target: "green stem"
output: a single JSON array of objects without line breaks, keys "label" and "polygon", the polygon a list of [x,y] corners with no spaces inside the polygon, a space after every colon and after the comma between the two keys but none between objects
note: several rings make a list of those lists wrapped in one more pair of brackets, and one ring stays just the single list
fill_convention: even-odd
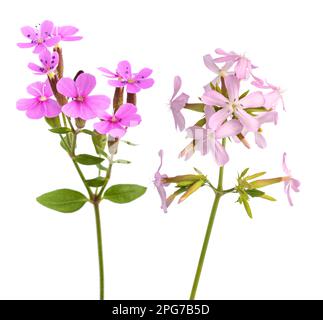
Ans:
[{"label": "green stem", "polygon": [[104,300],[104,270],[103,253],[102,238],[101,227],[100,214],[99,205],[98,203],[94,203],[95,216],[96,222],[97,239],[98,251],[99,266],[100,284],[100,300]]},{"label": "green stem", "polygon": [[[217,190],[221,192],[215,192],[215,197],[212,208],[207,228],[199,260],[194,280],[190,296],[190,300],[194,300],[195,298],[199,283],[200,278],[202,271],[205,258],[214,222],[220,199],[223,194],[223,180],[224,168],[223,166],[219,168],[218,183]],[[225,139],[223,139],[222,142],[223,146],[225,146]]]},{"label": "green stem", "polygon": [[111,176],[111,172],[113,163],[113,155],[112,155],[110,160],[109,167],[108,166],[107,171],[104,183],[101,188],[98,194],[97,193],[97,198],[100,199],[101,199],[103,193],[109,181]]}]

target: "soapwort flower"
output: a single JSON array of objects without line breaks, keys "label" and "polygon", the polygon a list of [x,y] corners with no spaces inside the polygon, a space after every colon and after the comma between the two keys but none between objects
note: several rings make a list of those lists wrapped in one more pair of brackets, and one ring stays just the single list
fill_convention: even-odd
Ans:
[{"label": "soapwort flower", "polygon": [[286,175],[286,177],[283,177],[284,185],[284,190],[287,196],[289,204],[292,206],[293,206],[293,204],[290,193],[291,189],[295,192],[299,192],[300,182],[300,181],[292,177],[291,170],[287,167],[286,160],[286,153],[283,154],[283,159],[282,164],[283,170]]}]

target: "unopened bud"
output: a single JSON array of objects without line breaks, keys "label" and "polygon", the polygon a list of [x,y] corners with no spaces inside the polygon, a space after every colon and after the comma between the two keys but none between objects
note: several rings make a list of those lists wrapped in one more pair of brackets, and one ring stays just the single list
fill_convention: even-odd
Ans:
[{"label": "unopened bud", "polygon": [[279,177],[277,178],[267,179],[263,179],[250,182],[249,184],[251,187],[252,188],[256,189],[264,187],[284,181],[284,179],[283,177]]},{"label": "unopened bud", "polygon": [[178,203],[180,203],[184,201],[186,199],[192,194],[195,192],[201,187],[205,184],[205,180],[199,180],[197,181],[189,187],[182,197],[180,198]]},{"label": "unopened bud", "polygon": [[78,129],[83,129],[85,127],[86,123],[86,121],[80,118],[76,118],[75,120],[75,124]]}]

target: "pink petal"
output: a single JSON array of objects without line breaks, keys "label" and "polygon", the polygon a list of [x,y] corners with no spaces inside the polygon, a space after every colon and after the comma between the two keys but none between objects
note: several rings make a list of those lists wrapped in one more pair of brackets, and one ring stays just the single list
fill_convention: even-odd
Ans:
[{"label": "pink petal", "polygon": [[29,26],[24,26],[26,27],[22,27],[21,30],[22,34],[26,37],[32,40],[34,40],[36,38],[36,34],[35,29]]},{"label": "pink petal", "polygon": [[285,191],[287,195],[288,201],[291,206],[293,206],[293,204],[290,193],[290,184],[288,184],[286,190]]},{"label": "pink petal", "polygon": [[81,73],[83,74],[79,75],[75,82],[75,85],[78,91],[78,95],[84,97],[88,96],[92,91],[96,85],[96,79],[93,75],[86,73]]},{"label": "pink petal", "polygon": [[104,75],[110,78],[116,78],[119,76],[116,73],[112,72],[109,70],[103,67],[99,67],[98,70],[99,70],[107,75]]},{"label": "pink petal", "polygon": [[286,161],[286,156],[287,156],[286,152],[284,152],[283,157],[282,165],[284,173],[289,176],[290,175],[290,171],[287,166]]},{"label": "pink petal", "polygon": [[142,79],[148,78],[152,73],[152,70],[148,68],[144,68],[138,72],[135,76],[135,79],[141,80]]},{"label": "pink petal", "polygon": [[207,68],[211,71],[217,74],[221,73],[220,72],[220,68],[215,64],[211,55],[209,53],[207,56],[206,54],[203,58],[204,63]]},{"label": "pink petal", "polygon": [[40,29],[40,34],[43,39],[45,39],[49,37],[52,33],[54,27],[53,22],[49,21],[50,20],[46,20],[41,24]]},{"label": "pink petal", "polygon": [[189,96],[187,94],[183,93],[176,98],[172,101],[170,103],[171,109],[174,111],[180,111],[187,103],[189,99]]},{"label": "pink petal", "polygon": [[120,61],[117,68],[117,73],[123,78],[127,80],[131,78],[132,76],[131,66],[129,62],[127,61]]},{"label": "pink petal", "polygon": [[20,48],[30,48],[35,46],[35,44],[33,43],[17,43],[17,46]]},{"label": "pink petal", "polygon": [[300,184],[301,184],[299,180],[292,178],[291,177],[290,183],[292,190],[296,192],[300,192],[299,191]]},{"label": "pink petal", "polygon": [[241,132],[243,127],[242,127],[241,123],[237,120],[233,119],[233,120],[228,121],[221,125],[215,132],[215,138],[217,139],[224,138],[228,137],[235,136]]},{"label": "pink petal", "polygon": [[202,102],[206,104],[207,105],[215,105],[219,106],[224,107],[227,105],[228,101],[228,99],[221,94],[213,90],[212,90],[205,92],[202,97]]},{"label": "pink petal", "polygon": [[32,98],[30,99],[21,99],[16,102],[16,108],[19,110],[24,111],[29,109],[30,108],[34,108],[39,103],[38,99]]},{"label": "pink petal", "polygon": [[116,80],[110,80],[108,81],[109,85],[110,85],[114,87],[124,87],[126,84],[127,83]]},{"label": "pink petal", "polygon": [[44,43],[46,46],[51,47],[57,44],[62,39],[58,36],[56,36],[45,40]]},{"label": "pink petal", "polygon": [[66,36],[70,36],[73,35],[79,31],[80,30],[75,27],[71,26],[61,26],[63,27],[58,27],[57,34],[61,36],[62,36],[62,38]]},{"label": "pink petal", "polygon": [[262,134],[257,132],[255,132],[255,142],[259,148],[265,148],[267,145],[266,141]]},{"label": "pink petal", "polygon": [[175,124],[175,128],[181,130],[179,131],[183,131],[185,128],[185,119],[183,115],[180,111],[172,110],[172,112]]},{"label": "pink petal", "polygon": [[110,135],[115,138],[120,138],[124,136],[126,132],[126,129],[122,127],[122,126],[116,123],[110,123],[109,134]]},{"label": "pink petal", "polygon": [[215,114],[215,112],[214,107],[209,105],[205,105],[204,110],[206,120],[207,126],[209,122],[209,121],[213,114]]},{"label": "pink petal", "polygon": [[36,44],[34,49],[33,52],[33,53],[38,54],[42,52],[42,50],[46,49],[46,46],[42,43],[38,44]]},{"label": "pink petal", "polygon": [[137,108],[134,104],[130,103],[126,103],[122,105],[121,105],[117,111],[115,115],[117,118],[122,119],[130,116],[136,113],[137,112]]},{"label": "pink petal", "polygon": [[277,124],[278,118],[278,113],[276,111],[272,111],[270,112],[266,112],[263,114],[257,117],[258,120],[260,124],[269,123],[273,122],[273,123]]},{"label": "pink petal", "polygon": [[110,98],[104,95],[95,95],[91,96],[87,96],[85,100],[86,104],[90,105],[93,110],[98,109],[107,109],[109,106],[111,101]]},{"label": "pink petal", "polygon": [[257,119],[253,117],[242,109],[243,108],[236,108],[235,113],[235,114],[239,119],[243,126],[249,131],[254,132],[258,131],[260,125]]},{"label": "pink petal", "polygon": [[263,106],[265,102],[263,94],[259,91],[249,94],[245,97],[239,101],[241,105],[245,108],[254,107],[259,107]]},{"label": "pink petal", "polygon": [[43,89],[44,83],[42,82],[37,82],[30,84],[27,88],[27,92],[32,95],[36,97],[39,97],[43,95]]},{"label": "pink petal", "polygon": [[36,75],[42,75],[47,73],[47,72],[44,68],[33,63],[29,63],[28,66],[28,68],[35,72]]},{"label": "pink petal", "polygon": [[27,117],[29,117],[31,119],[39,119],[45,116],[45,108],[43,104],[44,103],[37,103],[35,106],[31,107],[28,108],[26,112]]},{"label": "pink petal", "polygon": [[239,94],[240,84],[240,80],[236,77],[234,75],[230,75],[225,78],[225,84],[228,92],[229,100],[232,102],[236,100],[238,100]]},{"label": "pink petal", "polygon": [[86,102],[82,102],[84,103],[79,103],[79,118],[83,119],[84,120],[88,120],[96,118],[99,115],[96,109],[94,108],[92,108],[92,106],[87,104]]},{"label": "pink petal", "polygon": [[48,99],[47,101],[43,102],[44,107],[45,111],[44,115],[49,118],[52,118],[58,116],[61,112],[61,108],[56,101],[52,99]]},{"label": "pink petal", "polygon": [[208,122],[208,127],[214,131],[215,131],[219,128],[232,112],[228,108],[224,108],[214,113],[210,118]]},{"label": "pink petal", "polygon": [[179,91],[181,87],[182,83],[182,81],[180,77],[179,76],[175,76],[174,79],[174,91],[172,96],[170,100],[172,101],[175,97]]},{"label": "pink petal", "polygon": [[138,80],[137,79],[136,84],[139,88],[143,89],[147,89],[153,86],[154,82],[155,81],[151,78],[146,78],[148,79]]},{"label": "pink petal", "polygon": [[57,90],[62,94],[67,97],[76,98],[78,97],[78,93],[76,88],[75,83],[72,79],[68,78],[63,78],[59,80],[57,84]]},{"label": "pink petal", "polygon": [[101,121],[99,122],[94,124],[94,127],[97,132],[104,135],[108,133],[109,131],[110,126],[110,122],[108,121]]},{"label": "pink petal", "polygon": [[266,109],[275,109],[279,101],[280,99],[281,101],[281,94],[276,90],[273,91],[269,93],[264,96],[265,101],[264,105]]},{"label": "pink petal", "polygon": [[241,57],[236,65],[235,70],[236,75],[238,79],[247,79],[250,75],[251,68],[251,64],[250,60],[244,57]]},{"label": "pink petal", "polygon": [[66,104],[62,107],[62,112],[66,115],[72,118],[79,118],[81,114],[80,107],[80,102],[74,101],[72,101]]},{"label": "pink petal", "polygon": [[48,98],[54,95],[53,94],[49,81],[48,80],[43,84],[43,88],[42,88],[44,96]]},{"label": "pink petal", "polygon": [[127,92],[130,93],[138,93],[140,91],[140,87],[133,83],[128,83],[126,89],[127,87]]},{"label": "pink petal", "polygon": [[221,146],[223,145],[216,140],[215,141],[213,153],[216,162],[219,166],[223,166],[229,161],[229,157],[225,149],[223,146]]}]

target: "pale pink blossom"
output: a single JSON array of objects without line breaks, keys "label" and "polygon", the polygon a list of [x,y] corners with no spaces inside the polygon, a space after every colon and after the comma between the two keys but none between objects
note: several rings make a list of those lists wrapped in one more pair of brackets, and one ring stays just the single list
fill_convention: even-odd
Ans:
[{"label": "pale pink blossom", "polygon": [[50,98],[54,95],[53,94],[48,80],[45,82],[37,82],[33,83],[27,87],[27,92],[34,97],[33,98],[25,99],[21,99],[17,101],[16,105],[17,109],[22,111],[26,111],[26,115],[31,119],[39,119],[43,117],[53,118],[59,115],[61,111],[61,109],[57,102],[53,99]]},{"label": "pale pink blossom", "polygon": [[215,57],[214,62],[219,63],[223,62],[228,63],[235,64],[235,74],[237,78],[241,80],[244,79],[248,79],[251,73],[252,69],[256,68],[251,62],[250,60],[243,55],[240,55],[232,51],[231,52],[227,52],[222,49],[219,48],[214,51],[218,54],[222,56],[223,57],[216,58]]},{"label": "pale pink blossom", "polygon": [[290,205],[293,206],[293,204],[290,193],[290,189],[291,189],[295,192],[299,192],[300,182],[300,181],[292,177],[291,171],[288,168],[286,164],[286,153],[284,153],[283,156],[283,160],[282,164],[283,170],[286,175],[287,176],[283,178],[284,184],[284,190],[287,195],[288,200]]},{"label": "pale pink blossom", "polygon": [[211,90],[204,93],[202,100],[206,105],[217,106],[222,108],[212,116],[209,121],[210,126],[214,127],[214,128],[218,127],[223,123],[230,117],[234,116],[237,117],[241,124],[245,127],[247,131],[256,132],[259,128],[260,125],[258,120],[244,110],[246,108],[263,106],[264,102],[264,98],[262,93],[260,91],[251,93],[243,98],[239,99],[240,82],[238,78],[232,75],[225,77],[225,83],[228,93],[228,99],[223,95],[215,90]]},{"label": "pale pink blossom", "polygon": [[21,31],[24,36],[29,39],[29,43],[18,43],[17,45],[21,48],[30,48],[34,47],[34,53],[40,53],[44,48],[51,47],[57,44],[61,40],[60,36],[53,35],[54,24],[50,21],[46,20],[41,23],[39,29],[36,26],[35,28],[28,26],[21,28]]},{"label": "pale pink blossom", "polygon": [[112,115],[105,113],[100,116],[101,121],[94,124],[95,130],[101,134],[108,134],[115,138],[120,138],[124,136],[128,127],[133,127],[138,125],[141,121],[141,117],[137,114],[137,110],[136,106],[130,103],[125,103],[119,107],[117,111]]},{"label": "pale pink blossom", "polygon": [[75,118],[80,118],[84,120],[87,120],[95,118],[103,113],[105,109],[107,109],[110,103],[110,98],[104,95],[90,95],[96,85],[96,80],[94,76],[90,74],[86,73],[81,73],[75,81],[70,78],[61,78],[57,84],[57,89],[60,93],[69,98],[73,100],[64,105],[62,109],[63,113],[70,117]]},{"label": "pale pink blossom", "polygon": [[28,66],[30,69],[34,71],[34,74],[39,75],[44,75],[54,72],[59,62],[59,56],[57,52],[50,52],[46,47],[39,55],[39,61],[40,59],[41,66],[38,65],[33,63],[29,63]]},{"label": "pale pink blossom", "polygon": [[272,84],[268,83],[268,82],[257,77],[253,75],[251,76],[255,79],[251,82],[255,87],[262,89],[268,89],[272,90],[264,95],[265,101],[264,107],[267,109],[276,109],[277,106],[280,101],[282,102],[283,110],[285,110],[285,106],[283,96],[283,92],[281,88]]},{"label": "pale pink blossom", "polygon": [[174,79],[174,91],[172,96],[170,100],[170,106],[173,116],[175,123],[175,128],[177,129],[178,128],[182,132],[185,128],[185,119],[181,111],[184,108],[188,101],[189,97],[187,94],[183,93],[176,97],[181,87],[181,78],[177,75]]},{"label": "pale pink blossom", "polygon": [[71,26],[63,26],[59,27],[55,26],[53,30],[53,35],[55,36],[59,36],[61,41],[75,41],[80,40],[84,37],[75,35],[79,30],[78,28]]},{"label": "pale pink blossom", "polygon": [[159,153],[160,161],[160,165],[156,172],[154,178],[154,182],[153,180],[155,187],[156,187],[161,199],[161,210],[162,208],[164,212],[167,213],[167,208],[168,206],[166,193],[165,186],[168,186],[163,181],[166,177],[167,179],[167,175],[163,174],[160,173],[161,168],[163,163],[163,150],[160,150]]}]

